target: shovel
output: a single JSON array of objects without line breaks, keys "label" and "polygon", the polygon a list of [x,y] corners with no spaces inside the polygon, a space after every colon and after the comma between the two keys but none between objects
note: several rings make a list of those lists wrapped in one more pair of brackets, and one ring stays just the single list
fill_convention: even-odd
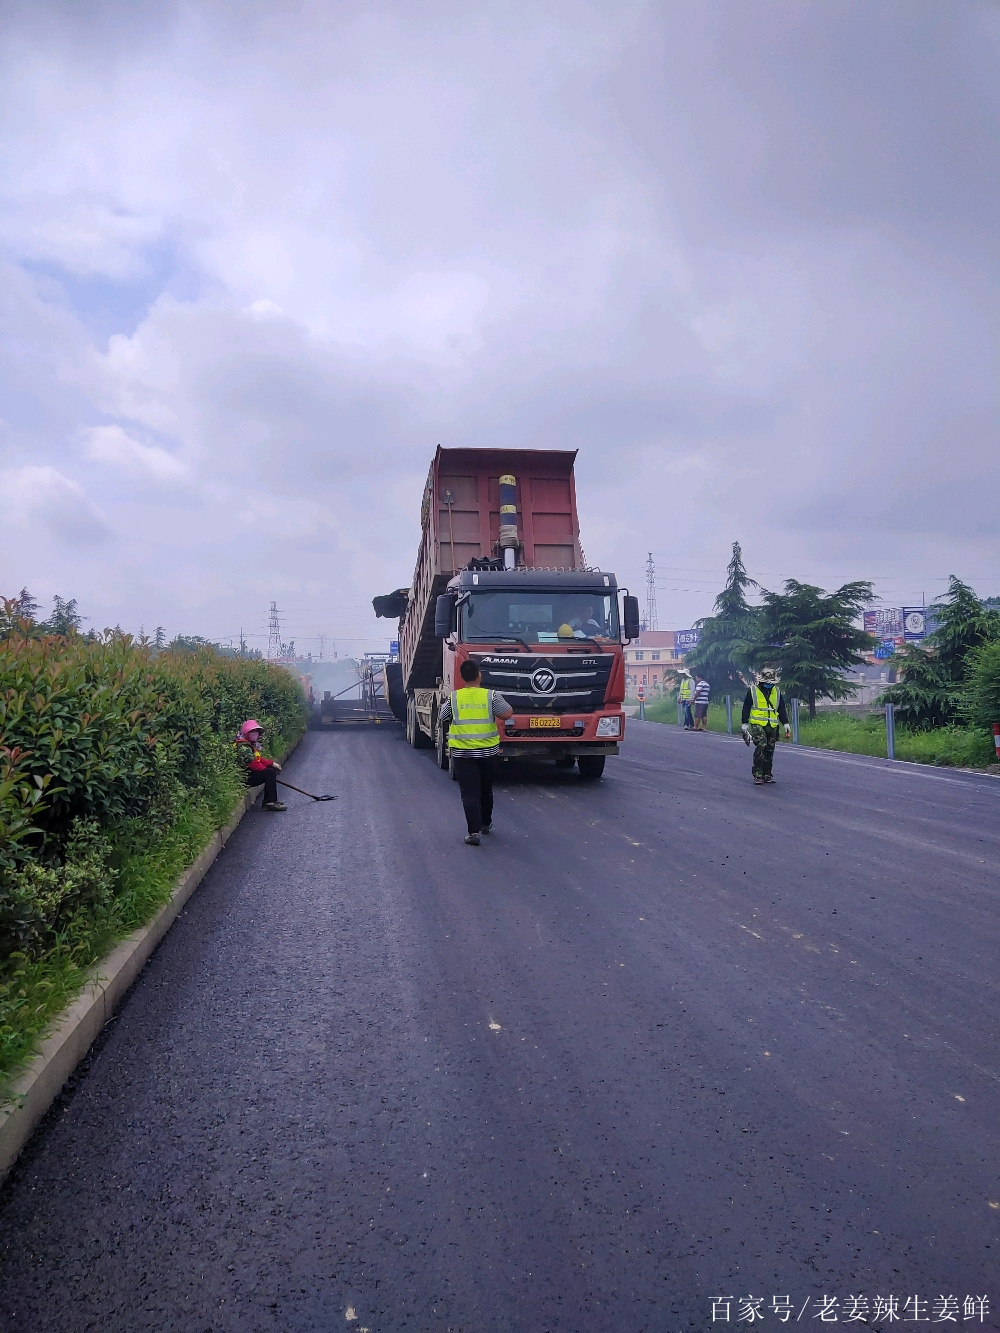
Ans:
[{"label": "shovel", "polygon": [[315,795],[284,781],[280,779],[276,779],[277,783],[309,797],[314,801],[321,802],[331,801],[338,798],[331,795]]}]

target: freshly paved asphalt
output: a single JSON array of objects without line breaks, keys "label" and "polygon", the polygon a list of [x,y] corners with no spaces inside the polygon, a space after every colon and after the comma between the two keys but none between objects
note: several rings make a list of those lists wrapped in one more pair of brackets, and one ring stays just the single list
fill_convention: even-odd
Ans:
[{"label": "freshly paved asphalt", "polygon": [[[595,785],[563,772],[509,773],[498,789],[497,834],[479,849],[464,846],[457,788],[392,727],[309,735],[289,765],[290,780],[339,796],[324,806],[296,797],[286,816],[249,815],[145,971],[83,1074],[51,1116],[0,1197],[0,1328],[18,1333],[431,1331],[664,1330],[711,1328],[711,1297],[762,1297],[765,1329],[777,1326],[770,1299],[779,1294],[810,1322],[822,1297],[874,1296],[922,1299],[987,1294],[1000,1309],[1000,1063],[997,1052],[1000,780],[780,748],[774,788],[749,783],[749,754],[738,740],[631,723],[624,753]],[[965,1322],[947,1327],[999,1327],[996,1315]]]}]

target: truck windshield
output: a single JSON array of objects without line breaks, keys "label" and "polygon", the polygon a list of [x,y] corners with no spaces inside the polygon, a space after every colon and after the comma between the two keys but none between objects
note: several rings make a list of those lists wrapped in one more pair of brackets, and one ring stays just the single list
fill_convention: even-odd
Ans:
[{"label": "truck windshield", "polygon": [[528,644],[548,644],[567,643],[573,640],[619,641],[617,597],[598,592],[552,592],[516,590],[473,591],[469,600],[463,603],[461,637],[466,642],[518,639]]}]

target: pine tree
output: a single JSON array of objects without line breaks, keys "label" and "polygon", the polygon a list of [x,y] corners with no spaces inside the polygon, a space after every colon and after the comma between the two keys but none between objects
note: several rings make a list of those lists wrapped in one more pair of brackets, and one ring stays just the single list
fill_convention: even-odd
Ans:
[{"label": "pine tree", "polygon": [[38,627],[44,632],[55,635],[70,637],[80,631],[83,619],[78,612],[78,606],[76,598],[65,600],[58,595],[53,597],[53,610],[47,621]]},{"label": "pine tree", "polygon": [[790,579],[785,582],[783,593],[766,592],[760,623],[760,639],[751,653],[755,664],[773,663],[780,668],[783,691],[787,698],[795,695],[808,701],[810,717],[815,717],[816,699],[822,696],[836,699],[848,697],[856,691],[858,685],[844,678],[846,668],[864,662],[863,653],[874,649],[875,639],[854,624],[864,608],[874,601],[874,589],[869,581],[850,582],[829,595],[821,588]]},{"label": "pine tree", "polygon": [[23,619],[36,623],[41,606],[25,586],[21,590],[15,601],[18,615]]},{"label": "pine tree", "polygon": [[923,645],[907,645],[899,657],[900,681],[882,693],[880,701],[893,703],[902,720],[913,726],[931,727],[953,723],[969,711],[965,696],[968,675],[974,664],[983,671],[976,651],[1000,637],[1000,611],[983,605],[969,585],[951,574],[948,592],[929,607],[937,622],[934,632],[926,637]]},{"label": "pine tree", "polygon": [[749,606],[746,591],[760,587],[746,572],[739,542],[733,542],[725,587],[715,600],[714,607],[715,614],[695,622],[701,636],[698,645],[688,652],[684,660],[685,666],[702,674],[709,682],[713,695],[740,693],[746,686],[746,673],[759,632],[760,608]]}]

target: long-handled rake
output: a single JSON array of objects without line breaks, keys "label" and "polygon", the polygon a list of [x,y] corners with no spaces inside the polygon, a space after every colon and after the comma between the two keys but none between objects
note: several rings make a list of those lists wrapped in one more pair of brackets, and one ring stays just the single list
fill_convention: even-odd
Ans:
[{"label": "long-handled rake", "polygon": [[338,797],[330,795],[315,795],[289,783],[280,779],[276,779],[278,784],[289,788],[318,802],[334,801]]}]

